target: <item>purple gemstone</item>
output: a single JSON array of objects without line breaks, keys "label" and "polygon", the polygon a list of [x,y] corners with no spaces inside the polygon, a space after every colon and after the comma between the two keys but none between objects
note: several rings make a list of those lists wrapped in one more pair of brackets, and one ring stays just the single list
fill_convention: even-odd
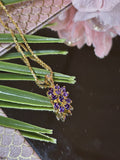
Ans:
[{"label": "purple gemstone", "polygon": [[64,99],[64,97],[63,96],[59,96],[59,100],[62,102]]},{"label": "purple gemstone", "polygon": [[64,91],[63,96],[67,97],[69,95],[67,94],[69,93],[65,92]]},{"label": "purple gemstone", "polygon": [[64,87],[62,87],[61,90],[62,92],[66,92],[66,88]]},{"label": "purple gemstone", "polygon": [[59,108],[59,104],[58,103],[54,103],[54,108],[57,109]]},{"label": "purple gemstone", "polygon": [[70,106],[69,104],[66,104],[65,107],[67,110],[71,107]]},{"label": "purple gemstone", "polygon": [[61,93],[61,91],[59,90],[54,91],[56,92],[56,94],[60,95]]},{"label": "purple gemstone", "polygon": [[48,95],[52,95],[53,93],[53,88],[49,88],[48,93]]},{"label": "purple gemstone", "polygon": [[58,99],[57,98],[57,96],[56,95],[52,95],[52,100]]},{"label": "purple gemstone", "polygon": [[55,89],[60,89],[60,87],[61,86],[57,85],[56,84]]},{"label": "purple gemstone", "polygon": [[52,92],[53,92],[53,88],[49,88],[48,90]]},{"label": "purple gemstone", "polygon": [[52,91],[51,93],[49,90],[48,95],[52,95]]},{"label": "purple gemstone", "polygon": [[59,112],[64,112],[64,107],[61,106],[59,110],[61,111]]},{"label": "purple gemstone", "polygon": [[69,98],[67,98],[66,101],[67,103],[71,103],[71,99]]}]

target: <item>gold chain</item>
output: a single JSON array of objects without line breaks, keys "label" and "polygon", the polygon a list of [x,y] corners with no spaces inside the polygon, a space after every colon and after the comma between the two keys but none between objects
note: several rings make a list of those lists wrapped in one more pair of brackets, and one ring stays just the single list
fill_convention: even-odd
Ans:
[{"label": "gold chain", "polygon": [[[9,30],[16,46],[17,51],[21,53],[23,58],[22,58],[24,62],[28,67],[31,73],[34,78],[36,83],[39,87],[44,88],[51,86],[55,85],[54,84],[53,77],[53,72],[50,66],[49,66],[45,63],[39,58],[38,59],[37,55],[35,55],[27,42],[21,30],[18,26],[16,22],[13,19],[8,12],[6,8],[0,0],[0,5],[3,10],[4,10],[6,14],[9,18],[12,23],[13,23],[20,35],[23,40],[24,44],[23,46],[23,44],[19,44],[12,29],[11,29],[3,22],[1,18],[0,17],[0,22],[3,26],[4,27],[8,30]],[[45,80],[44,82],[39,80],[38,79],[35,73],[32,68],[28,59],[24,53],[22,49],[23,48],[25,51],[29,51],[31,54],[31,55],[30,59],[36,62],[44,68],[50,72],[50,75],[46,75]],[[20,47],[22,46],[22,48]]]},{"label": "gold chain", "polygon": [[[68,98],[69,94],[69,92],[66,92],[66,90],[65,86],[61,87],[57,84],[55,86],[53,78],[53,72],[51,68],[35,55],[27,42],[22,32],[15,21],[13,19],[8,12],[6,8],[0,0],[0,5],[1,7],[5,12],[7,16],[14,25],[19,33],[24,43],[25,44],[18,43],[18,42],[13,30],[6,25],[2,20],[0,17],[0,22],[3,26],[5,28],[10,32],[14,42],[16,44],[15,48],[16,46],[17,51],[21,53],[22,54],[22,58],[24,62],[28,67],[31,73],[35,80],[35,82],[39,87],[44,88],[49,88],[47,92],[47,95],[49,99],[50,99],[53,106],[54,111],[56,114],[57,119],[60,120],[65,121],[67,115],[72,115],[71,110],[72,112],[73,108],[71,105],[72,102],[70,98]],[[45,77],[45,81],[40,81],[37,77],[33,69],[32,68],[28,59],[24,53],[23,50],[25,51],[29,51],[31,54],[30,59],[38,63],[39,64],[48,71],[50,72],[50,75],[46,75]]]}]

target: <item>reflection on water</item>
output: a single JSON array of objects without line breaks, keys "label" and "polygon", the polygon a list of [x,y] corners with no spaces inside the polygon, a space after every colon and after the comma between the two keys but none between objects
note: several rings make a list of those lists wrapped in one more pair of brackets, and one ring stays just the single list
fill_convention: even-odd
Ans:
[{"label": "reflection on water", "polygon": [[[96,57],[93,52],[93,48],[86,47],[86,46],[79,50],[76,47],[70,48],[64,45],[52,44],[42,45],[42,46],[35,44],[31,47],[34,49],[60,49],[64,49],[69,50],[69,55],[65,56],[47,56],[41,58],[46,62],[56,71],[77,76],[77,83],[74,85],[67,85],[67,90],[69,90],[73,103],[74,109],[72,117],[68,117],[65,123],[60,122],[56,121],[55,114],[46,112],[26,111],[19,111],[15,110],[5,109],[5,112],[11,117],[45,127],[54,129],[54,134],[53,136],[57,138],[58,144],[56,145],[30,140],[29,141],[43,160],[116,160],[120,159],[120,151],[119,153],[120,145],[120,84],[120,46],[119,44],[120,40],[117,36],[114,41],[114,45],[109,56],[101,60]],[[30,82],[0,82],[9,86],[15,87],[38,93],[43,93],[34,83]],[[39,34],[45,35],[56,36],[57,35],[53,32],[45,29],[41,31],[40,30]],[[38,65],[33,63],[34,67]],[[20,63],[22,61],[17,61]]]}]

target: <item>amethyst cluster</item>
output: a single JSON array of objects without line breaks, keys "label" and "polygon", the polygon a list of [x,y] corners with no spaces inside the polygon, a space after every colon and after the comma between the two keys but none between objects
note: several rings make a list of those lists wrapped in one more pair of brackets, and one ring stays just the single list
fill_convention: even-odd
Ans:
[{"label": "amethyst cluster", "polygon": [[47,92],[47,96],[50,98],[52,105],[53,103],[54,111],[56,114],[57,119],[60,120],[65,121],[67,115],[72,115],[71,110],[73,110],[73,107],[71,105],[72,101],[69,97],[68,99],[69,92],[67,92],[65,86],[61,87],[58,84],[54,85],[52,88],[51,86]]}]

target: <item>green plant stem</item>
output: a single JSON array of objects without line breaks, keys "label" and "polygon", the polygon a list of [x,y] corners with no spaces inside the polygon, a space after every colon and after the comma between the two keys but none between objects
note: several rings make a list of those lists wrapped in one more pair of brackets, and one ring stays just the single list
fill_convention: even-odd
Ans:
[{"label": "green plant stem", "polygon": [[25,137],[31,139],[38,140],[42,141],[49,142],[56,144],[56,142],[57,144],[56,139],[50,137],[42,134],[33,133],[22,131],[21,130],[21,134]]},{"label": "green plant stem", "polygon": [[16,129],[30,132],[35,133],[43,133],[52,134],[53,131],[49,129],[42,128],[34,125],[32,125],[28,123],[27,123],[17,120],[14,119],[1,116],[0,117],[0,125],[6,127]]},{"label": "green plant stem", "polygon": [[28,0],[2,0],[3,4],[5,5],[9,5],[22,2],[26,1],[30,1]]},{"label": "green plant stem", "polygon": [[26,110],[42,111],[53,111],[53,107],[49,107],[51,106],[48,107],[36,106],[21,104],[20,102],[20,104],[16,103],[12,103],[4,101],[1,101],[0,99],[0,107],[3,108],[19,109]]},{"label": "green plant stem", "polygon": [[[41,36],[33,35],[24,35],[24,36],[28,43],[63,43],[66,41],[64,39],[54,38],[45,37]],[[3,33],[0,33],[0,43],[14,43],[14,41],[11,35],[12,34],[6,33],[7,34]],[[15,36],[17,40],[18,43],[24,43],[24,41],[23,40],[19,34],[15,34]]]},{"label": "green plant stem", "polygon": [[[14,73],[26,75],[31,75],[31,73],[27,66],[23,65],[20,65],[12,63],[5,62],[1,61],[0,64],[0,71],[4,71]],[[75,83],[75,78],[74,76],[70,76],[63,74],[55,72],[54,73],[54,78],[62,82],[64,81],[62,80],[67,80],[69,82],[73,84]],[[40,78],[45,78],[46,75],[49,75],[49,71],[45,70],[46,69],[41,69],[33,67],[34,72],[35,70],[36,75],[42,77]]]},{"label": "green plant stem", "polygon": [[[69,52],[65,51],[53,50],[36,50],[38,51],[33,51],[33,53],[39,56],[48,55],[65,55]],[[0,60],[7,60],[19,58],[23,58],[22,57],[21,53],[17,52],[13,52],[15,53],[7,53],[2,56],[0,56]],[[27,56],[25,57],[30,57],[31,55],[31,53],[29,52],[25,52],[23,53]]]},{"label": "green plant stem", "polygon": [[1,85],[0,86],[0,100],[3,101],[15,103],[28,105],[35,106],[48,107],[52,107],[52,105],[49,99],[47,98],[49,97],[45,97],[45,96],[30,92],[21,90],[19,89],[9,87]]}]

